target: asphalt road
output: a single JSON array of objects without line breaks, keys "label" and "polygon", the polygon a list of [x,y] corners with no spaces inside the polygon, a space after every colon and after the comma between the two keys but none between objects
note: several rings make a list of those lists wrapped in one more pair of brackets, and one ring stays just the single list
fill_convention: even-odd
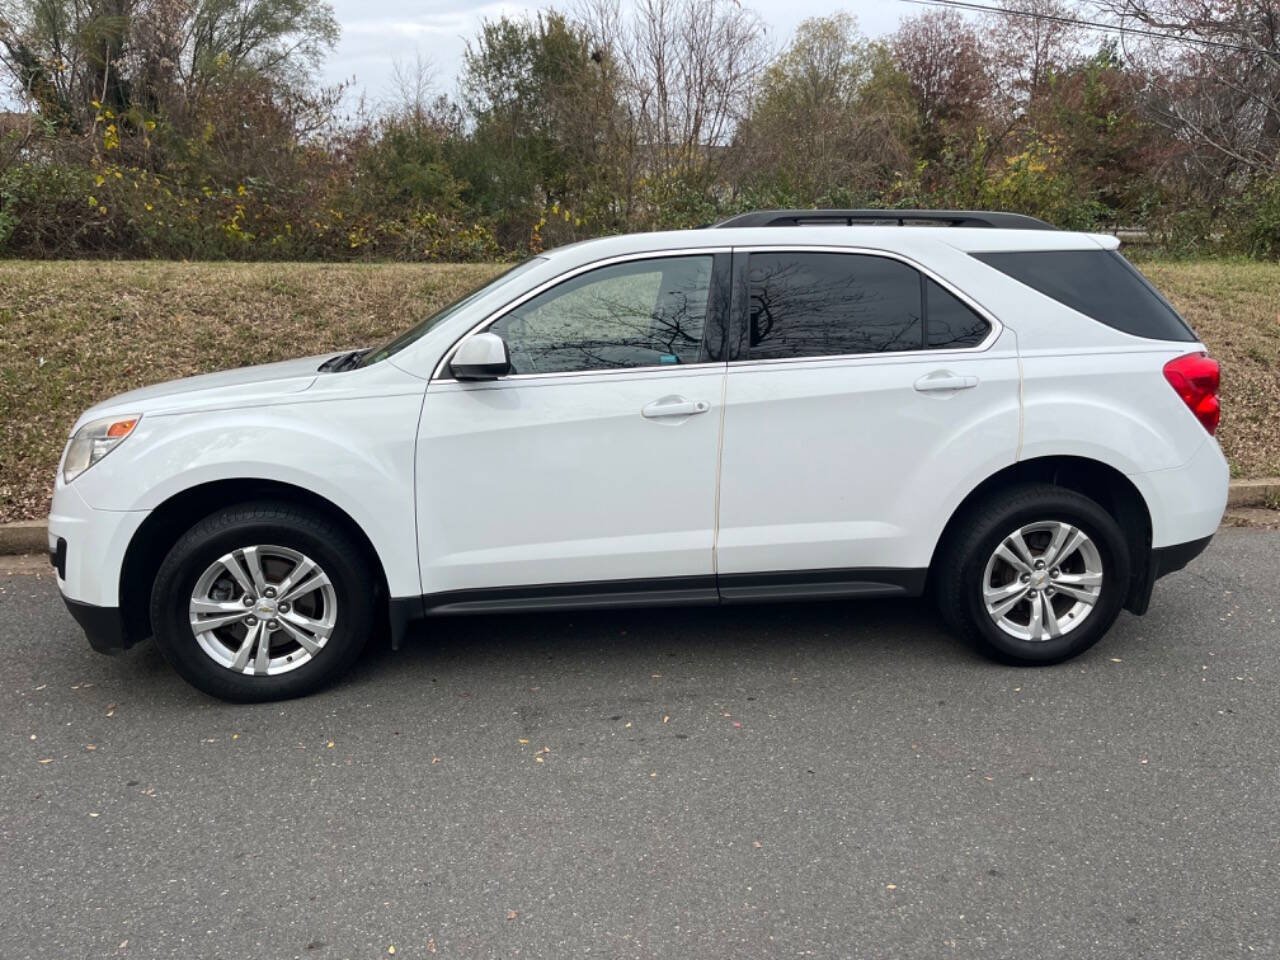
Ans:
[{"label": "asphalt road", "polygon": [[1149,616],[1124,616],[1104,643],[1076,662],[1038,671],[995,667],[953,643],[919,604],[896,602],[437,620],[401,653],[374,651],[346,683],[306,700],[252,707],[222,705],[183,685],[149,644],[112,659],[90,652],[44,576],[0,576],[0,957],[75,960],[88,957],[251,958],[505,957],[728,958],[1275,958],[1280,948],[1280,532],[1226,529],[1193,568],[1161,581]]}]

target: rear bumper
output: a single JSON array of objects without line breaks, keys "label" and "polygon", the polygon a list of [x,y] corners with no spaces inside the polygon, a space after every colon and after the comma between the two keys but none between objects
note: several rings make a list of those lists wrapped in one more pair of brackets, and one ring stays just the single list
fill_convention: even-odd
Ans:
[{"label": "rear bumper", "polygon": [[136,640],[127,635],[122,614],[118,607],[102,607],[73,600],[63,596],[63,600],[69,612],[83,630],[90,645],[95,651],[108,654],[121,652],[133,645]]},{"label": "rear bumper", "polygon": [[1153,549],[1151,554],[1152,580],[1156,579],[1184,568],[1207,548],[1212,539],[1212,535],[1179,544]]}]

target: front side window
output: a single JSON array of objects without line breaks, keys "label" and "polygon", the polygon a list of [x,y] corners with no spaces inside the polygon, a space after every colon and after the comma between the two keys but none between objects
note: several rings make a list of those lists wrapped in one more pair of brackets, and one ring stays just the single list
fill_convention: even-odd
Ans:
[{"label": "front side window", "polygon": [[748,266],[750,336],[748,350],[749,359],[773,359],[857,354],[921,349],[923,340],[921,275],[909,266],[893,259],[868,255],[797,251],[751,253]]},{"label": "front side window", "polygon": [[488,330],[501,336],[509,346],[514,374],[539,374],[604,370],[695,363],[700,361],[713,274],[712,254],[639,260],[603,267],[574,277],[536,296],[494,322]]}]

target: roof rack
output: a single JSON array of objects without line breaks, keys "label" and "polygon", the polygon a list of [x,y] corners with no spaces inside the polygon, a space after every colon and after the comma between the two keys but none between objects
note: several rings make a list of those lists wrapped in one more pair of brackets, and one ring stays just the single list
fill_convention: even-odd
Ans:
[{"label": "roof rack", "polygon": [[825,225],[894,225],[903,226],[909,223],[936,224],[958,227],[976,227],[1006,229],[1057,230],[1054,226],[1042,220],[1030,216],[1014,213],[960,210],[828,209],[786,209],[747,212],[714,224],[713,228]]}]

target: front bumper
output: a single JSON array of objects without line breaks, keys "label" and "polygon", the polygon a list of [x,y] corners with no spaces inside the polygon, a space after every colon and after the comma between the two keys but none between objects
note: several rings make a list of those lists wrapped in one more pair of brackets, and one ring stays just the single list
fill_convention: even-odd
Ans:
[{"label": "front bumper", "polygon": [[89,506],[75,489],[59,480],[55,488],[48,528],[50,558],[57,575],[57,583],[67,609],[84,631],[93,649],[102,652],[117,652],[126,649],[141,637],[129,637],[121,607],[120,584],[126,551],[134,535],[148,515],[148,511],[122,511],[98,510]]},{"label": "front bumper", "polygon": [[139,638],[129,636],[126,631],[123,615],[119,607],[101,607],[69,599],[64,595],[63,600],[69,612],[83,630],[92,649],[100,653],[110,654],[122,652],[132,646]]}]

